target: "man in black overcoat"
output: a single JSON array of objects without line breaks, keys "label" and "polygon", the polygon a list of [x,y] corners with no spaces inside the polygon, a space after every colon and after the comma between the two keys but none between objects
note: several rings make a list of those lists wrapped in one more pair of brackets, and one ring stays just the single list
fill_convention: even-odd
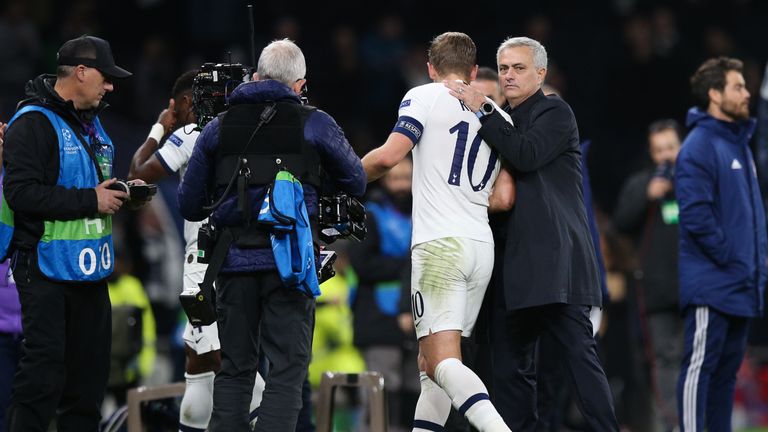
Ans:
[{"label": "man in black overcoat", "polygon": [[493,403],[514,432],[537,430],[535,348],[540,335],[548,333],[560,344],[583,416],[591,431],[617,431],[618,427],[606,377],[598,358],[589,315],[591,307],[601,307],[601,294],[594,246],[588,228],[583,198],[578,130],[574,115],[568,104],[556,96],[545,96],[540,88],[546,75],[547,59],[546,49],[537,41],[524,37],[506,39],[496,52],[500,82],[509,105],[505,108],[512,118],[513,124],[508,123],[479,92],[461,82],[445,82],[452,94],[478,115],[483,125],[479,132],[483,139],[496,150],[514,172],[517,193],[513,209],[492,218],[496,247],[494,275],[487,295],[491,295],[491,342],[493,362]]}]

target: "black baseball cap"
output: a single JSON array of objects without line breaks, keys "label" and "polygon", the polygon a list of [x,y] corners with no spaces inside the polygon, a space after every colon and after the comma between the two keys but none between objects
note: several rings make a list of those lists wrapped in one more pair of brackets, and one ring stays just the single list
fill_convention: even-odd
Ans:
[{"label": "black baseball cap", "polygon": [[57,54],[57,63],[61,66],[72,66],[83,65],[97,69],[105,75],[114,78],[127,78],[133,74],[117,66],[115,63],[109,43],[105,40],[97,37],[87,35],[83,35],[75,39],[69,40],[62,45]]}]

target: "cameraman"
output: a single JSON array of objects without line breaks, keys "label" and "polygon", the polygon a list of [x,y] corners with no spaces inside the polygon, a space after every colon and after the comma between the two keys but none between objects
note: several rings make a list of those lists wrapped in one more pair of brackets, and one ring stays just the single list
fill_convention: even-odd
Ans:
[{"label": "cameraman", "polygon": [[[159,114],[157,123],[152,126],[149,136],[132,156],[128,179],[138,178],[153,183],[177,172],[183,175],[200,132],[197,128],[198,120],[193,102],[192,89],[199,70],[194,69],[185,72],[177,78],[172,88],[168,107]],[[212,410],[213,387],[215,372],[219,370],[221,362],[219,337],[216,323],[206,326],[194,326],[187,320],[183,334],[186,361],[185,368],[185,392],[181,401],[179,423],[183,430],[203,430],[208,427]],[[195,290],[203,279],[207,265],[195,261],[198,254],[197,235],[202,222],[184,221],[185,253],[183,275],[183,290]],[[252,393],[251,408],[252,417],[256,417],[264,385],[263,378],[257,375]],[[159,145],[167,135],[165,145]]]},{"label": "cameraman", "polygon": [[619,231],[632,237],[636,248],[639,268],[635,273],[638,280],[638,300],[646,343],[653,355],[652,364],[658,414],[657,418],[665,432],[674,429],[677,425],[676,395],[675,390],[682,357],[683,341],[683,322],[678,311],[678,208],[673,185],[674,165],[681,146],[679,124],[673,120],[658,120],[649,126],[649,151],[654,167],[636,173],[627,180],[620,195],[614,215],[614,224]]},{"label": "cameraman", "polygon": [[[216,308],[221,346],[222,366],[215,379],[211,431],[246,430],[248,423],[248,405],[257,367],[257,340],[272,364],[256,425],[256,431],[293,430],[301,404],[301,389],[309,362],[315,301],[294,288],[285,287],[277,271],[268,232],[258,227],[256,220],[268,186],[274,179],[278,169],[284,167],[304,184],[304,200],[311,225],[316,228],[321,168],[328,173],[335,186],[357,198],[364,193],[366,178],[361,163],[333,118],[324,112],[301,104],[300,96],[306,86],[306,67],[303,53],[291,40],[284,39],[271,42],[261,53],[254,81],[238,86],[227,99],[231,109],[206,125],[197,141],[179,190],[180,210],[185,219],[195,221],[205,219],[211,212],[209,203],[224,199],[211,215],[221,242],[231,234],[234,238],[216,280]],[[237,184],[223,197],[236,172],[250,172],[250,178],[238,175]],[[274,108],[276,112],[272,118],[264,114]]]}]

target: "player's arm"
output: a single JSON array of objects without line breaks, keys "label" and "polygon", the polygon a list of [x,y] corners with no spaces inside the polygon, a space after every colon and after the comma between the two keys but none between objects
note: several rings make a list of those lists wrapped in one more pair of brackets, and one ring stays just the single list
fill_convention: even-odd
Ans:
[{"label": "player's arm", "polygon": [[161,112],[156,123],[144,143],[137,149],[132,158],[128,176],[128,180],[137,179],[141,179],[149,183],[154,183],[169,174],[155,154],[163,137],[172,131],[176,122],[175,103],[173,99],[170,99],[168,107]]},{"label": "player's arm", "polygon": [[516,197],[516,187],[514,178],[508,170],[503,165],[494,183],[491,195],[489,199],[489,207],[488,211],[491,213],[509,211],[514,205]]},{"label": "player's arm", "polygon": [[408,153],[413,148],[414,144],[411,138],[399,132],[392,132],[385,143],[381,146],[371,151],[363,157],[362,162],[367,177],[367,181],[371,182],[381,177],[390,169],[396,165],[405,158]]}]

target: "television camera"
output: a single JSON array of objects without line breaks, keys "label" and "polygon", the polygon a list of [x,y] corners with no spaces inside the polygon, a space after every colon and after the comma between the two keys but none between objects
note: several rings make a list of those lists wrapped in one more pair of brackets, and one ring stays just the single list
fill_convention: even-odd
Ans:
[{"label": "television camera", "polygon": [[251,70],[239,63],[204,63],[194,79],[192,90],[193,110],[197,118],[198,127],[202,129],[207,123],[229,108],[227,98],[239,84],[251,81]]}]

